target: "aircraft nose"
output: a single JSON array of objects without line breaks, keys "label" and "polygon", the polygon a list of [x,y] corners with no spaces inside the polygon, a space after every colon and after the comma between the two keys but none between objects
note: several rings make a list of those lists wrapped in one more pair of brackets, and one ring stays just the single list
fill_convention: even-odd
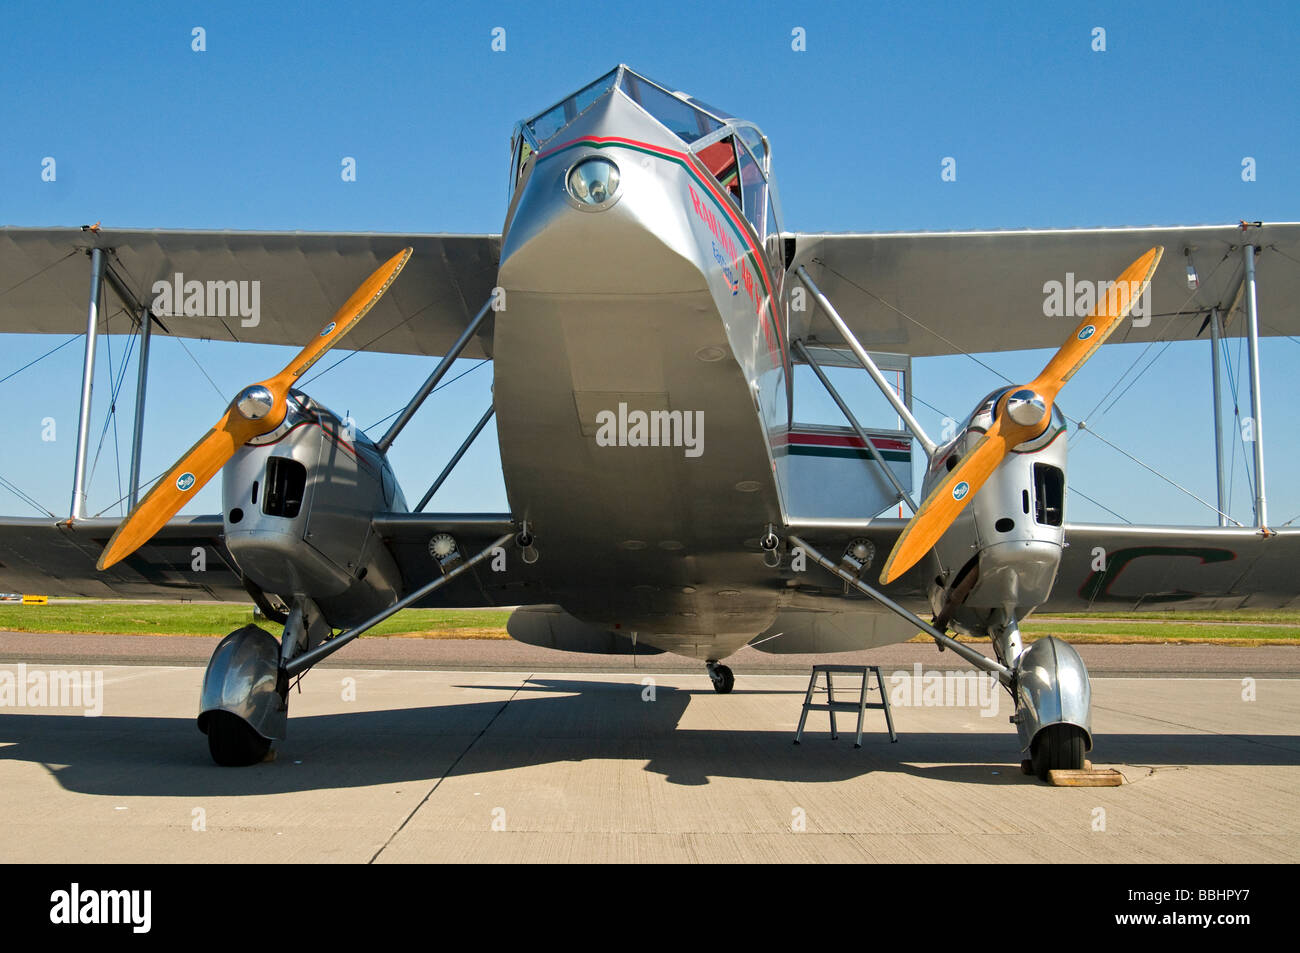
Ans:
[{"label": "aircraft nose", "polygon": [[681,195],[672,168],[630,148],[578,147],[540,158],[514,207],[503,238],[500,269],[501,283],[507,290],[548,293],[659,294],[699,290],[705,279],[694,261],[695,250]]}]

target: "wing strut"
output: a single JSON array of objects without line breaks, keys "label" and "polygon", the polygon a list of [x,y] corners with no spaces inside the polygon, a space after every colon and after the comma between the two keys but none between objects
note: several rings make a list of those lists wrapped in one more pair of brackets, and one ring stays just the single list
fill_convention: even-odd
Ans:
[{"label": "wing strut", "polygon": [[140,348],[137,360],[137,381],[129,479],[128,508],[134,508],[139,498],[141,457],[151,338],[151,330],[154,323],[167,330],[152,313],[151,309],[138,300],[114,267],[110,260],[105,265],[103,277],[138,325],[140,336]]},{"label": "wing strut", "polygon": [[933,456],[936,446],[904,403],[891,388],[870,356],[833,306],[811,278],[804,266],[800,265],[796,270],[796,274],[812,294],[824,312],[848,345],[850,349],[920,445],[928,458]]},{"label": "wing strut", "polygon": [[501,536],[475,556],[448,572],[417,588],[392,605],[313,649],[292,658],[284,667],[285,674],[291,678],[301,673],[335,652],[363,633],[401,610],[413,604],[484,560],[517,536],[513,532]]},{"label": "wing strut", "polygon": [[1259,363],[1259,344],[1255,260],[1256,248],[1252,241],[1243,246],[1244,268],[1244,296],[1247,307],[1249,350],[1248,352],[1251,390],[1251,406],[1254,430],[1255,523],[1265,536],[1269,535],[1265,489],[1264,453],[1262,415],[1261,385]]},{"label": "wing strut", "polygon": [[813,371],[846,418],[858,437],[863,441],[871,457],[894,488],[897,495],[896,502],[904,503],[915,513],[917,508],[907,491],[881,455],[848,406],[801,340],[794,342],[793,347],[797,354]]},{"label": "wing strut", "polygon": [[74,473],[74,484],[70,510],[70,520],[74,521],[83,518],[86,504],[86,461],[88,448],[99,313],[105,264],[104,252],[97,247],[91,250],[91,276],[89,292],[86,339],[83,361],[83,372]]},{"label": "wing strut", "polygon": [[416,506],[414,512],[422,512],[487,424],[496,411],[493,404],[487,409],[473,429]]},{"label": "wing strut", "polygon": [[792,546],[803,551],[817,563],[840,578],[846,583],[915,626],[934,640],[941,649],[950,649],[973,665],[996,676],[1003,685],[1011,689],[1014,684],[1015,674],[1012,670],[968,646],[957,641],[897,603],[875,588],[859,579],[855,572],[860,572],[863,566],[847,554],[843,559],[854,572],[849,571],[828,559],[798,536],[791,535],[787,538]]},{"label": "wing strut", "polygon": [[494,293],[480,309],[448,351],[442,358],[429,377],[411,399],[401,413],[376,444],[381,453],[386,453],[396,438],[412,418],[424,401],[432,392],[472,339],[482,321],[493,308],[496,298]]}]

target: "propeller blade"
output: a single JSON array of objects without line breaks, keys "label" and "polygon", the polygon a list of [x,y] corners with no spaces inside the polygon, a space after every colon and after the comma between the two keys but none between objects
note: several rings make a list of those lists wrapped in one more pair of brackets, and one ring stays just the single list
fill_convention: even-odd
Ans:
[{"label": "propeller blade", "polygon": [[379,300],[414,253],[410,246],[388,260],[366,279],[321,331],[278,375],[243,390],[230,404],[221,420],[162,477],[119,525],[96,564],[99,570],[107,569],[137,550],[167,523],[249,440],[273,430],[285,419],[289,389],[296,380],[347,333]]},{"label": "propeller blade", "polygon": [[1098,301],[1092,312],[1085,318],[1029,386],[1009,389],[999,400],[991,427],[976,445],[929,495],[904,529],[882,569],[880,578],[883,585],[892,582],[913,566],[939,540],[1013,447],[1037,436],[1050,421],[1053,401],[1066,382],[1080,369],[1129,314],[1134,304],[1146,289],[1164,252],[1163,246],[1155,246],[1132,263]]},{"label": "propeller blade", "polygon": [[1048,400],[1053,399],[1063,386],[1083,365],[1121,324],[1147,287],[1163,255],[1164,246],[1156,246],[1134,261],[1098,301],[1092,313],[1082,321],[1029,387]]},{"label": "propeller blade", "polygon": [[143,545],[215,475],[253,433],[244,434],[251,422],[229,410],[224,418],[190,449],[150,490],[118,527],[97,562],[97,570],[107,569],[135,551]]},{"label": "propeller blade", "polygon": [[934,488],[906,526],[882,568],[880,579],[883,584],[888,584],[908,570],[930,550],[996,469],[1012,445],[1002,431],[1000,419],[996,419],[990,429],[939,485]]},{"label": "propeller blade", "polygon": [[316,338],[307,344],[303,349],[275,379],[288,375],[290,384],[304,373],[329,350],[338,343],[379,300],[398,276],[413,254],[413,248],[407,247],[384,263],[363,282],[346,302],[342,305]]}]

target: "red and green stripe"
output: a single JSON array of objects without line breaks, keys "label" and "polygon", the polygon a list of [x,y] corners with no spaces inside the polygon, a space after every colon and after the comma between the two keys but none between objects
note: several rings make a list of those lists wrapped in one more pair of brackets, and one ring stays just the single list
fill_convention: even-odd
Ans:
[{"label": "red and green stripe", "polygon": [[621,137],[589,137],[577,138],[538,153],[538,161],[580,146],[602,149],[613,146],[647,154],[680,165],[699,184],[745,246],[745,257],[750,260],[763,285],[768,303],[767,311],[777,341],[783,366],[789,374],[789,360],[788,349],[783,338],[774,290],[754,229],[724,196],[714,177],[700,166],[692,154]]}]

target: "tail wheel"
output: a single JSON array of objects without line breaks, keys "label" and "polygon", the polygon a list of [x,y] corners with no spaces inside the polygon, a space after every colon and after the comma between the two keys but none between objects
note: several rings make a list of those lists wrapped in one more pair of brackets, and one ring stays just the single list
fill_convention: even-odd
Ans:
[{"label": "tail wheel", "polygon": [[1082,728],[1069,724],[1052,724],[1041,730],[1033,743],[1032,758],[1033,772],[1042,780],[1048,780],[1048,772],[1052,770],[1079,770],[1083,769],[1086,747],[1086,737]]},{"label": "tail wheel", "polygon": [[714,687],[716,692],[720,694],[725,694],[729,693],[733,690],[735,682],[735,676],[731,669],[725,665],[717,665],[714,670]]},{"label": "tail wheel", "polygon": [[248,766],[264,761],[272,742],[258,734],[244,719],[225,711],[212,711],[207,718],[207,734],[210,753],[214,761],[220,766]]}]

